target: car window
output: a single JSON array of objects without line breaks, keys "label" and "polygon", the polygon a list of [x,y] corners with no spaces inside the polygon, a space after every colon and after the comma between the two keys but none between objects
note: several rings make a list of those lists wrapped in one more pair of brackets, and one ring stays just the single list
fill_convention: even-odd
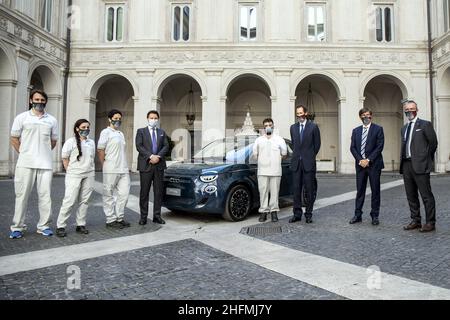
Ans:
[{"label": "car window", "polygon": [[251,155],[252,151],[253,144],[257,137],[247,136],[242,137],[236,137],[218,140],[211,143],[206,146],[195,155],[194,156],[194,160],[200,160],[218,162],[246,163]]}]

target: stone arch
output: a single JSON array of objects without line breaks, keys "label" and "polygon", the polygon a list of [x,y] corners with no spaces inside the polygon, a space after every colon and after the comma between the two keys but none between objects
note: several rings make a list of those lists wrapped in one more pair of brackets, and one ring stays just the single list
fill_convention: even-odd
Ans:
[{"label": "stone arch", "polygon": [[230,88],[235,82],[244,77],[253,77],[257,78],[265,83],[269,89],[271,97],[276,97],[277,93],[276,87],[274,81],[271,77],[264,73],[260,71],[256,70],[239,70],[229,75],[225,80],[222,87],[221,92],[221,96],[226,96]]}]

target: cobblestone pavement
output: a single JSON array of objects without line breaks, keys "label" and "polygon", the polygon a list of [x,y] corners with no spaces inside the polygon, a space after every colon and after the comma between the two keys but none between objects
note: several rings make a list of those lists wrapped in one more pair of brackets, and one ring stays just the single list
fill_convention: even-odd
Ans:
[{"label": "cobblestone pavement", "polygon": [[241,260],[193,240],[186,240],[163,245],[78,262],[74,265],[80,268],[80,290],[67,290],[68,270],[69,265],[62,265],[0,277],[0,299],[78,299],[82,300],[103,299],[148,299],[177,300],[182,299],[223,300],[236,299],[240,300],[295,299],[343,299],[339,296]]},{"label": "cobblestone pavement", "polygon": [[[344,299],[336,294],[251,263],[192,239],[188,239],[75,262],[0,276],[0,299],[208,299]],[[353,215],[354,201],[347,201],[322,208],[314,212],[314,223],[308,226],[303,223],[289,224],[288,217],[280,219],[279,223],[267,223],[263,226],[277,226],[283,232],[267,235],[258,234],[253,237],[297,250],[363,267],[377,266],[384,272],[450,289],[450,201],[448,197],[449,175],[432,177],[433,189],[437,203],[438,230],[434,233],[422,234],[416,231],[408,232],[402,230],[402,226],[410,222],[403,185],[382,192],[381,224],[376,227],[372,226],[368,214],[363,215],[363,224],[349,225],[348,221]],[[132,223],[132,227],[114,231],[106,229],[100,194],[94,191],[88,216],[88,226],[91,232],[87,237],[74,233],[75,218],[73,214],[69,223],[67,238],[60,239],[56,237],[46,238],[35,233],[38,217],[36,192],[31,195],[27,222],[29,229],[24,238],[15,241],[8,239],[14,206],[14,193],[12,181],[0,181],[0,257],[9,255],[158,231],[162,227],[150,223],[144,227],[137,225],[139,213],[126,209],[126,219]],[[318,199],[331,197],[355,190],[355,177],[318,174]],[[64,177],[56,176],[53,183],[53,219],[55,222],[64,193]],[[75,265],[81,269],[81,290],[68,290],[68,265]],[[188,221],[200,221],[206,226],[230,224],[217,216],[188,214]],[[139,188],[137,175],[133,175],[131,193],[138,198]],[[400,176],[387,173],[382,175],[382,183],[398,180]],[[176,217],[176,213],[165,213],[168,219]],[[370,206],[370,195],[366,200],[366,211]],[[290,212],[292,208],[285,208],[282,212]],[[97,176],[97,181],[101,181],[101,176]]]},{"label": "cobblestone pavement", "polygon": [[[370,215],[370,196],[366,198],[363,223],[352,225],[348,223],[354,213],[354,201],[348,201],[317,210],[313,216],[314,223],[310,225],[305,225],[304,218],[300,223],[288,224],[289,217],[282,219],[276,224],[282,227],[282,233],[263,235],[254,235],[258,238],[294,249],[365,267],[378,266],[381,271],[446,288],[450,288],[450,200],[449,196],[450,176],[438,176],[432,178],[432,186],[437,205],[437,232],[422,234],[418,230],[410,231],[405,231],[401,228],[410,222],[408,206],[403,185],[383,192],[381,196],[380,226],[372,226]],[[424,210],[422,205],[422,219],[424,219]]]},{"label": "cobblestone pavement", "polygon": [[[36,233],[36,227],[39,217],[37,208],[38,204],[38,198],[35,189],[30,197],[26,222],[28,229],[22,239],[16,239],[13,241],[9,239],[9,230],[14,212],[14,189],[12,181],[0,181],[0,188],[1,192],[0,199],[0,256],[40,250],[81,243],[101,240],[159,230],[160,226],[149,222],[146,226],[138,226],[139,216],[138,214],[128,209],[125,210],[125,219],[131,223],[131,227],[119,230],[115,229],[107,229],[105,226],[106,220],[103,210],[102,197],[99,193],[93,192],[90,200],[90,204],[87,219],[87,227],[90,231],[90,235],[82,235],[75,233],[76,222],[75,218],[76,214],[74,209],[71,216],[68,221],[68,225],[66,229],[69,235],[65,238],[59,238],[55,236],[48,238],[42,236]],[[64,194],[64,177],[60,176],[55,176],[53,180],[52,191],[52,227],[55,232],[56,229],[56,222]],[[101,181],[101,177],[97,175],[97,181]]]}]

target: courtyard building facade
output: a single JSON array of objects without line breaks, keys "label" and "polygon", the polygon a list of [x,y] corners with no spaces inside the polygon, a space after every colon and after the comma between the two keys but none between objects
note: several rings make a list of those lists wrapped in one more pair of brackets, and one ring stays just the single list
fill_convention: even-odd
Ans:
[{"label": "courtyard building facade", "polygon": [[[136,170],[137,154],[134,141],[137,129],[147,125],[146,113],[151,109],[159,110],[162,126],[175,144],[171,160],[188,159],[192,153],[211,141],[238,132],[249,110],[257,130],[262,127],[262,120],[271,116],[281,136],[289,138],[289,127],[295,120],[295,105],[304,104],[311,110],[322,134],[322,146],[318,156],[318,170],[354,174],[354,160],[349,150],[352,129],[360,124],[358,110],[367,106],[374,111],[374,122],[383,126],[386,138],[383,155],[387,172],[398,170],[401,144],[400,131],[406,120],[401,107],[402,99],[412,99],[418,102],[420,118],[432,120],[438,134],[439,143],[435,171],[440,172],[450,171],[450,11],[450,0],[430,0],[431,50],[432,62],[430,75],[427,8],[428,0],[185,0],[73,0],[69,9],[64,1],[1,0],[0,5],[0,77],[1,109],[5,115],[0,121],[0,133],[6,137],[15,116],[28,108],[27,93],[31,88],[41,87],[50,94],[48,111],[67,125],[61,131],[66,140],[72,136],[71,125],[79,118],[89,119],[97,142],[100,132],[108,125],[107,112],[116,107],[123,112],[123,132],[127,140],[128,161],[132,170]],[[65,43],[68,9],[71,14],[70,72],[68,77],[67,110],[63,109],[64,67],[67,60]],[[5,138],[0,145],[0,175],[11,175],[16,157]],[[61,170],[59,151],[64,141],[60,141],[55,157],[55,171]],[[51,19],[45,19],[48,10],[52,10]]]}]

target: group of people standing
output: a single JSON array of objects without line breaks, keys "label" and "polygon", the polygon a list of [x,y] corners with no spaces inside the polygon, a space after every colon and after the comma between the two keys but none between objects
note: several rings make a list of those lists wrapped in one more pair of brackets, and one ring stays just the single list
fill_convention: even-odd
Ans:
[{"label": "group of people standing", "polygon": [[[73,136],[64,143],[62,150],[63,165],[66,171],[65,186],[65,195],[58,215],[56,236],[66,237],[67,221],[74,206],[78,204],[75,232],[87,235],[86,221],[89,199],[94,189],[95,177],[95,156],[97,152],[103,171],[103,208],[106,218],[106,227],[120,229],[129,227],[130,223],[124,219],[126,206],[130,190],[130,178],[126,155],[126,139],[120,130],[123,116],[121,111],[114,109],[108,113],[109,126],[102,131],[96,148],[95,142],[89,138],[91,124],[85,119],[77,120],[73,128]],[[40,217],[36,231],[44,236],[52,236],[51,221],[51,187],[53,174],[52,153],[58,140],[58,121],[46,112],[47,96],[44,91],[34,90],[30,96],[30,109],[16,116],[11,131],[11,144],[19,155],[16,168],[14,182],[16,198],[15,209],[10,238],[15,239],[21,238],[26,228],[25,219],[29,195],[36,182],[38,192]],[[419,229],[422,233],[435,230],[436,214],[435,202],[430,183],[430,175],[437,146],[436,134],[430,122],[417,118],[418,110],[415,101],[407,100],[402,106],[409,122],[401,130],[402,146],[400,171],[403,175],[406,193],[411,214],[411,222],[403,229],[408,230]],[[296,108],[297,121],[290,129],[293,151],[291,165],[294,199],[293,214],[288,223],[301,222],[304,205],[306,223],[312,223],[313,209],[316,192],[316,158],[321,146],[320,128],[308,118],[308,109],[301,105]],[[373,114],[369,108],[359,110],[359,117],[363,124],[353,130],[350,150],[355,159],[357,194],[355,201],[355,213],[349,224],[362,222],[362,213],[368,179],[372,190],[371,209],[372,225],[379,225],[380,201],[380,177],[384,164],[382,156],[384,145],[384,135],[382,127],[372,122]],[[166,167],[165,157],[169,150],[168,136],[159,126],[159,113],[153,110],[147,113],[148,126],[138,129],[135,142],[138,153],[138,169],[140,173],[140,216],[139,225],[147,224],[149,209],[149,194],[152,184],[154,190],[153,223],[166,224],[161,215],[164,171]],[[274,121],[268,118],[263,121],[264,134],[257,138],[253,146],[253,156],[258,161],[258,184],[260,196],[259,222],[265,222],[269,213],[273,222],[278,221],[278,198],[282,173],[281,164],[282,158],[287,156],[287,147],[284,139],[274,133]],[[418,192],[421,194],[426,213],[426,223],[422,225]]]},{"label": "group of people standing", "polygon": [[[72,137],[65,142],[62,149],[62,161],[66,171],[65,184],[65,193],[57,220],[56,236],[63,237],[67,235],[67,222],[73,208],[77,204],[75,231],[80,234],[88,234],[86,220],[89,200],[94,189],[95,177],[95,156],[97,152],[103,171],[103,208],[106,218],[106,227],[117,229],[127,228],[131,224],[124,219],[131,184],[126,155],[126,141],[124,135],[120,130],[123,115],[121,111],[114,109],[108,113],[109,126],[102,131],[96,148],[95,142],[90,137],[90,122],[85,119],[80,119],[75,122]],[[14,181],[16,197],[14,217],[10,235],[11,240],[22,238],[27,227],[25,221],[28,199],[35,183],[37,184],[40,217],[36,231],[44,236],[52,236],[51,219],[51,188],[53,173],[52,152],[58,140],[58,121],[46,111],[48,96],[43,90],[33,90],[30,95],[30,103],[29,110],[20,114],[15,118],[11,131],[11,144],[19,155],[16,168]],[[165,132],[158,128],[159,115],[157,111],[150,111],[147,116],[148,120],[148,127],[139,130],[135,140],[139,155],[138,169],[141,173],[141,214],[140,225],[145,225],[147,221],[149,194],[152,182],[154,186],[155,198],[153,223],[165,223],[161,216],[161,209],[163,182],[163,173],[166,166],[164,158],[169,148]]]},{"label": "group of people standing", "polygon": [[[434,158],[438,143],[436,135],[431,122],[418,118],[418,107],[416,102],[411,100],[404,100],[403,109],[408,122],[401,130],[402,150],[400,157],[400,172],[403,176],[406,194],[411,214],[411,222],[405,226],[404,230],[420,229],[421,232],[435,231],[436,217],[435,199],[431,188],[430,179]],[[367,184],[369,180],[372,193],[370,215],[374,226],[379,225],[380,203],[381,203],[380,178],[384,163],[382,155],[385,140],[383,128],[373,122],[373,112],[368,108],[362,108],[359,112],[359,117],[363,124],[353,129],[350,150],[355,160],[357,195],[356,194],[354,215],[348,223],[353,224],[362,222],[363,207],[365,198]],[[290,167],[293,177],[293,189],[294,197],[293,214],[288,223],[301,222],[304,206],[306,223],[312,223],[313,210],[316,194],[316,158],[321,146],[320,130],[314,122],[308,119],[308,109],[300,104],[296,109],[297,122],[290,129],[291,140],[293,145],[293,153]],[[279,212],[278,198],[281,178],[281,161],[287,154],[287,145],[280,136],[274,134],[274,121],[269,118],[263,121],[264,135],[256,139],[253,149],[253,155],[258,161],[258,181],[260,197],[260,222],[266,221],[270,212],[272,222],[278,221],[277,212]],[[426,214],[424,226],[420,213],[419,191],[424,204]]]}]

